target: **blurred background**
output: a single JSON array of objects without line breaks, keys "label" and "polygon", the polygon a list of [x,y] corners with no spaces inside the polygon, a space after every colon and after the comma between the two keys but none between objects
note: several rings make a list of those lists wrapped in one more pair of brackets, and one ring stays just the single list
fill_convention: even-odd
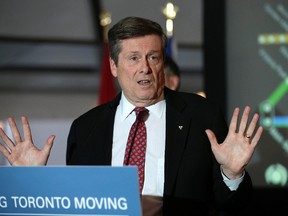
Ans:
[{"label": "blurred background", "polygon": [[[100,22],[100,16],[103,12],[110,13],[111,26],[122,18],[129,16],[142,16],[158,22],[166,29],[166,17],[163,12],[167,2],[150,0],[146,1],[116,0],[101,1],[87,0],[45,0],[41,1],[33,0],[2,0],[0,5],[0,118],[4,124],[9,116],[14,116],[18,121],[23,114],[29,118],[34,136],[35,144],[42,146],[49,134],[55,134],[56,138],[54,147],[49,161],[49,165],[61,165],[65,164],[66,139],[72,120],[101,102],[99,96],[115,89],[118,93],[118,87],[116,82],[108,83],[109,87],[101,91],[102,73],[105,64],[104,53],[104,30]],[[202,25],[203,15],[203,5],[201,0],[195,0],[188,4],[184,1],[177,1],[178,11],[174,23],[174,54],[181,71],[181,90],[192,92],[203,91],[203,32]]]},{"label": "blurred background", "polygon": [[[49,134],[55,134],[56,138],[48,165],[65,165],[66,140],[72,121],[86,111],[101,103],[101,98],[109,97],[119,90],[117,84],[109,75],[105,66],[105,29],[127,16],[139,16],[151,19],[161,24],[166,30],[167,15],[163,11],[169,2],[173,4],[176,15],[173,19],[173,33],[169,36],[173,43],[173,57],[179,66],[181,73],[181,91],[198,93],[203,91],[209,99],[220,105],[229,122],[233,109],[237,106],[243,109],[248,103],[254,111],[260,113],[260,124],[266,129],[250,164],[247,168],[252,177],[255,188],[255,201],[251,203],[250,213],[254,204],[258,206],[256,202],[262,203],[262,212],[267,212],[263,205],[269,208],[284,208],[283,203],[287,204],[288,168],[288,39],[288,2],[283,0],[253,0],[249,1],[223,0],[216,1],[200,0],[157,1],[149,0],[142,1],[120,0],[21,0],[1,0],[0,5],[0,125],[9,133],[6,120],[9,116],[13,116],[20,122],[20,116],[25,115],[29,118],[36,145],[41,148]],[[104,27],[100,24],[104,14],[112,20]],[[4,158],[0,156],[0,165],[8,165]],[[261,209],[253,207],[259,213]]]}]

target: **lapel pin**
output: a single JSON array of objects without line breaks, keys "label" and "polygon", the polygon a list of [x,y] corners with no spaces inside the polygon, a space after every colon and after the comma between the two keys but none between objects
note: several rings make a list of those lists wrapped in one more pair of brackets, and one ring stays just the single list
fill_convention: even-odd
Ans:
[{"label": "lapel pin", "polygon": [[178,126],[181,131],[183,127],[184,126]]}]

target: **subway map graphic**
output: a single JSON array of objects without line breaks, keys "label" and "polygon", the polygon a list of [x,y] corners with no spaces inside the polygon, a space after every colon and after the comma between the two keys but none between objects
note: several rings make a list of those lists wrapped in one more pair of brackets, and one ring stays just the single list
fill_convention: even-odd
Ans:
[{"label": "subway map graphic", "polygon": [[[270,32],[262,34],[259,34],[257,39],[259,47],[259,55],[263,61],[270,69],[272,73],[280,78],[280,82],[275,87],[269,95],[259,105],[260,123],[275,142],[275,143],[279,145],[288,157],[288,138],[287,134],[288,126],[288,108],[287,104],[288,92],[288,8],[281,4],[271,5],[267,3],[264,6],[265,13],[284,31],[277,32]],[[284,186],[288,184],[288,169],[287,164],[275,163],[270,165],[266,168],[264,176],[266,183],[271,185]],[[274,54],[275,50],[276,50],[278,57],[276,58]]]}]

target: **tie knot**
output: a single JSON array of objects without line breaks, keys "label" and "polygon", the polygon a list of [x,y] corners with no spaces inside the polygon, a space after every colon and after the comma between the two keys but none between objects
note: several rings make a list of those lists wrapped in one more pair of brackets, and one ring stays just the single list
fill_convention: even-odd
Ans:
[{"label": "tie knot", "polygon": [[148,116],[149,110],[148,110],[144,107],[135,107],[134,110],[136,114],[136,119],[140,121],[144,121],[146,120]]}]

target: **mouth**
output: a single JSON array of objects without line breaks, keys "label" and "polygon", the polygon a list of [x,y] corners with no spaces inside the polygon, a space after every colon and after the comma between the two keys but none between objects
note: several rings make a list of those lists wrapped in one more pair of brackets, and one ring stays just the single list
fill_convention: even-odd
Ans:
[{"label": "mouth", "polygon": [[141,80],[137,82],[138,84],[143,85],[148,85],[152,82],[149,80]]}]

